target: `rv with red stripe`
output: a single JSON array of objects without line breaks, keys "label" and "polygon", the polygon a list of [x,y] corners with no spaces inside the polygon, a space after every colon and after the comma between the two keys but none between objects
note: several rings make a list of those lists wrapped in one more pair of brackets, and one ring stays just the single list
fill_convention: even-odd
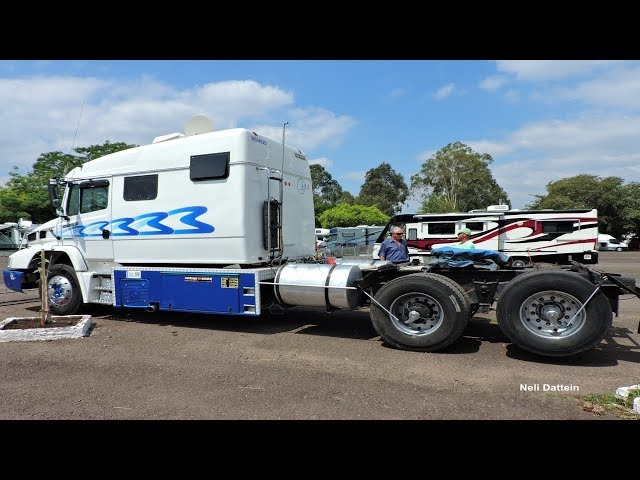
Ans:
[{"label": "rv with red stripe", "polygon": [[[567,264],[572,260],[594,265],[598,260],[597,242],[598,234],[597,209],[545,210],[523,210],[511,209],[506,205],[493,205],[484,210],[475,210],[463,213],[421,214],[410,215],[404,214],[393,217],[378,239],[377,246],[387,237],[390,228],[397,225],[403,227],[411,258],[418,258],[424,261],[424,256],[430,254],[433,247],[452,246],[457,242],[456,232],[463,228],[468,228],[472,231],[471,238],[477,248],[498,251],[509,255],[515,265],[523,265],[540,262],[559,264]],[[376,259],[378,247],[373,252]]]}]

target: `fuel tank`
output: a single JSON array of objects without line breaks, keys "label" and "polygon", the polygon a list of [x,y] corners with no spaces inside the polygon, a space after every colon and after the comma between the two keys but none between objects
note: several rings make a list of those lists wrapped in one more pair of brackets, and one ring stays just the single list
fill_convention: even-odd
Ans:
[{"label": "fuel tank", "polygon": [[361,290],[354,288],[363,277],[361,270],[358,266],[352,265],[326,264],[303,264],[289,263],[280,267],[274,280],[274,288],[276,297],[280,303],[289,305],[322,306],[343,309],[354,309],[363,303],[364,295]]}]

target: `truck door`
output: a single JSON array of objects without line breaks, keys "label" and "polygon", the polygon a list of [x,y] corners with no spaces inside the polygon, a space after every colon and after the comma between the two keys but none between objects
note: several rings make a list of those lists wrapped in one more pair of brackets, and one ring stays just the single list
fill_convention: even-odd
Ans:
[{"label": "truck door", "polygon": [[70,239],[73,243],[82,253],[86,260],[113,261],[113,248],[110,229],[111,217],[111,182],[109,178],[100,178],[77,182],[69,185],[67,194],[65,211],[68,219],[63,220],[63,239]]}]

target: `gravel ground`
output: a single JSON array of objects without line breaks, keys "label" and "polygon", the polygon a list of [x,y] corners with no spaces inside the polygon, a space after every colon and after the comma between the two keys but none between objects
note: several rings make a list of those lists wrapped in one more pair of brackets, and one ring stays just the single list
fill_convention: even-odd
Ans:
[{"label": "gravel ground", "polygon": [[[613,393],[617,387],[640,383],[640,336],[637,331],[640,314],[640,299],[626,294],[609,335],[593,350],[569,359],[546,359],[530,355],[509,344],[495,323],[493,313],[473,317],[462,338],[445,351],[436,353],[407,352],[385,347],[370,324],[367,310],[325,313],[321,308],[293,307],[284,315],[253,318],[113,309],[109,307],[92,307],[83,312],[92,314],[95,325],[88,338],[0,343],[0,419],[166,420],[205,419],[305,419],[512,420],[516,419],[585,420],[615,419],[609,413],[599,416],[581,410],[577,395],[601,392]],[[37,292],[16,293],[0,289],[0,318],[38,315]],[[598,269],[634,276],[640,281],[640,252],[602,252]],[[545,386],[560,386],[574,391],[545,391]],[[522,384],[540,390],[523,391]]]}]

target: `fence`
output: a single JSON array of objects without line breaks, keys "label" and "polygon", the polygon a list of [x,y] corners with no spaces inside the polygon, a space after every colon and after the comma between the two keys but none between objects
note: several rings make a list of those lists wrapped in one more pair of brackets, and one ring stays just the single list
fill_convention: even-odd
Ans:
[{"label": "fence", "polygon": [[372,258],[372,256],[374,245],[355,245],[351,246],[344,246],[332,248],[325,248],[325,256],[330,257],[340,258],[347,257],[365,257]]}]

